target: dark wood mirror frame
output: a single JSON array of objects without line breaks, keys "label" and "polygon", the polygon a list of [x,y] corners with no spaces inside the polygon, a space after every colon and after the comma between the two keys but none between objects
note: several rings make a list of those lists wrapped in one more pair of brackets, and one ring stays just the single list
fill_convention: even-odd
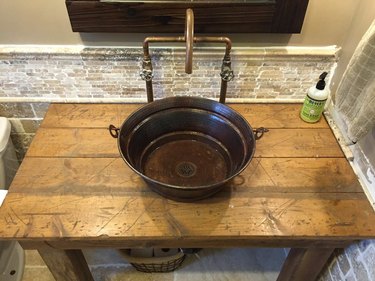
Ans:
[{"label": "dark wood mirror frame", "polygon": [[73,32],[134,33],[181,33],[184,29],[186,8],[193,8],[195,17],[195,33],[300,33],[308,4],[308,0],[274,0],[256,1],[248,0],[248,2],[214,0],[206,1],[202,0],[188,1],[166,1],[162,2],[152,1],[135,2],[134,0],[127,2],[122,0],[118,2],[94,0],[65,0]]}]

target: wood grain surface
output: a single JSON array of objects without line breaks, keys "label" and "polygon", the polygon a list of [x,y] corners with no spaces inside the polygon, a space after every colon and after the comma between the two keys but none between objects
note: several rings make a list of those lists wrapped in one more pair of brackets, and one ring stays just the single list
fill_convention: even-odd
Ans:
[{"label": "wood grain surface", "polygon": [[113,104],[52,104],[14,180],[0,212],[0,238],[5,239],[16,239],[25,244],[47,241],[57,248],[92,246],[164,246],[168,245],[221,247],[261,245],[266,246],[294,246],[309,247],[313,245],[342,246],[353,240],[375,237],[375,215],[357,179],[324,119],[315,124],[308,124],[300,120],[298,116],[301,105],[285,104],[236,104],[230,105],[240,113],[255,127],[262,126],[270,128],[270,132],[257,142],[256,156],[245,170],[220,192],[208,199],[190,203],[177,202],[163,198],[149,189],[142,179],[131,170],[120,157],[116,140],[109,135],[107,128],[109,124],[120,125],[124,119],[141,105]]},{"label": "wood grain surface", "polygon": [[199,0],[191,1],[150,1],[136,2],[132,1],[119,3],[107,3],[97,0],[65,0],[66,5],[73,32],[125,32],[148,33],[183,33],[185,21],[185,12],[187,8],[193,8],[195,17],[194,24],[195,33],[252,33],[256,32],[267,33],[300,33],[309,0],[289,0],[267,1],[263,3],[258,3],[251,1],[203,1]]},{"label": "wood grain surface", "polygon": [[[216,3],[212,4],[194,2],[166,3],[129,2],[117,3],[105,3],[97,1],[66,1],[66,4],[70,19],[73,31],[80,32],[112,32],[155,33],[184,33],[186,8],[194,8],[194,28],[196,33],[203,33],[252,32],[272,32],[272,22],[275,12],[275,5],[271,3],[261,4],[256,4],[238,3],[234,6],[233,3]],[[275,26],[275,31],[279,28]]]},{"label": "wood grain surface", "polygon": [[50,247],[44,244],[43,247],[38,247],[38,251],[40,255],[44,261],[51,272],[56,281],[63,281],[67,280],[72,281],[95,281],[87,265],[84,255],[81,250],[61,250]]},{"label": "wood grain surface", "polygon": [[[44,120],[40,126],[50,128],[108,128],[109,123],[119,127],[125,119],[138,108],[144,106],[144,104],[60,104],[51,104]],[[324,118],[320,119],[317,123],[306,123],[299,118],[299,112],[301,108],[301,104],[272,104],[272,107],[268,104],[226,104],[242,114],[254,128],[263,126],[269,128],[292,128],[290,129],[312,128],[316,129],[321,128],[330,128]]]},{"label": "wood grain surface", "polygon": [[12,193],[8,195],[2,213],[7,213],[4,218],[12,227],[0,229],[1,237],[11,237],[19,239],[58,239],[71,238],[84,240],[93,238],[102,239],[118,238],[131,241],[133,246],[140,246],[136,240],[152,239],[165,241],[178,240],[183,247],[185,238],[196,243],[203,238],[215,240],[214,245],[219,248],[223,241],[264,237],[296,238],[301,237],[318,237],[322,239],[332,239],[343,238],[350,234],[357,238],[365,238],[374,236],[372,210],[363,194],[346,195],[323,193],[296,193],[292,198],[284,193],[239,193],[235,194],[222,192],[212,198],[193,203],[179,203],[156,196],[150,191],[121,193],[111,192],[107,195],[89,193],[76,195],[63,195]]},{"label": "wood grain surface", "polygon": [[[32,157],[23,163],[17,176],[12,183],[12,192],[35,193],[35,192],[61,194],[99,193],[105,195],[109,192],[125,192],[149,191],[146,183],[126,165],[121,158],[44,158]],[[251,193],[260,192],[306,192],[323,193],[346,192],[363,192],[361,187],[345,158],[255,158],[243,172],[227,185],[224,191],[247,192]]]}]

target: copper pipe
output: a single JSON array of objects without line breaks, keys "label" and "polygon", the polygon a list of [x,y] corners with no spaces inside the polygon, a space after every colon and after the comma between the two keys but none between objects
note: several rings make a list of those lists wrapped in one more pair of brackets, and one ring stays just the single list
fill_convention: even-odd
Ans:
[{"label": "copper pipe", "polygon": [[141,75],[146,82],[146,89],[148,102],[153,102],[152,73],[152,65],[149,50],[149,43],[176,42],[186,42],[185,73],[192,74],[192,69],[193,42],[226,43],[226,48],[223,60],[222,69],[220,74],[222,79],[220,93],[220,102],[225,103],[227,87],[227,82],[233,79],[233,72],[231,69],[231,64],[230,53],[232,46],[231,40],[226,37],[212,37],[208,36],[204,37],[194,37],[194,15],[192,9],[187,9],[186,13],[185,32],[184,36],[172,37],[145,37],[143,44],[143,53],[144,53],[142,70]]},{"label": "copper pipe", "polygon": [[208,36],[202,37],[194,37],[194,17],[192,9],[187,9],[186,13],[185,36],[183,37],[180,36],[176,37],[145,37],[143,44],[143,50],[145,59],[150,60],[149,47],[149,43],[155,42],[159,43],[168,42],[186,42],[185,70],[186,74],[191,74],[192,70],[193,42],[204,42],[221,43],[225,43],[226,45],[225,57],[229,58],[232,45],[231,40],[226,37],[212,37]]},{"label": "copper pipe", "polygon": [[230,52],[232,47],[232,43],[230,39],[227,37],[213,37],[205,36],[207,37],[202,36],[200,37],[194,37],[194,42],[203,42],[220,43],[224,43],[226,44],[225,57],[226,57],[230,56]]},{"label": "copper pipe", "polygon": [[152,80],[148,81],[146,81],[146,85],[147,101],[148,103],[152,102],[154,100],[153,97],[153,91]]},{"label": "copper pipe", "polygon": [[[147,37],[144,39],[143,46],[143,51],[145,59],[150,59],[149,48],[149,43],[153,43],[174,42],[185,42],[186,38],[181,36],[177,37],[157,37],[153,36],[155,37]],[[226,43],[225,57],[229,57],[232,45],[231,41],[229,38],[225,37],[193,37],[193,42],[203,42],[222,43]],[[191,48],[186,53],[186,57],[187,61],[185,63],[185,72],[189,67],[191,71],[192,65],[192,53],[193,49]],[[192,72],[190,71],[189,75]],[[192,43],[188,44],[191,45]]]},{"label": "copper pipe", "polygon": [[144,39],[143,46],[143,54],[144,52],[143,62],[142,69],[143,67],[143,72],[150,72],[150,76],[148,78],[142,77],[146,82],[146,87],[147,99],[148,103],[153,101],[153,95],[152,74],[152,70],[153,72],[152,66],[151,59],[149,51],[149,43],[154,42],[184,42],[186,38],[182,37],[147,37]]},{"label": "copper pipe", "polygon": [[193,53],[194,33],[194,17],[193,10],[191,9],[187,9],[186,12],[185,33],[186,48],[185,65],[185,71],[188,75],[192,73],[192,59]]},{"label": "copper pipe", "polygon": [[144,57],[150,57],[149,50],[149,43],[155,43],[174,42],[185,42],[185,37],[177,36],[179,37],[159,37],[153,36],[151,37],[146,37],[143,42],[143,49]]},{"label": "copper pipe", "polygon": [[219,102],[223,104],[224,104],[226,99],[227,85],[227,81],[223,80],[222,79],[221,84],[220,91]]}]

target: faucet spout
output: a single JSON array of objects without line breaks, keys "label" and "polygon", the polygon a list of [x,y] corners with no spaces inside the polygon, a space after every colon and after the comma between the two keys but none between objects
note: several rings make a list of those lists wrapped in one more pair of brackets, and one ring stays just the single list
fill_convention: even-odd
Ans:
[{"label": "faucet spout", "polygon": [[184,36],[186,44],[185,68],[185,72],[188,74],[192,74],[192,58],[193,54],[194,34],[194,14],[192,9],[187,9],[186,12],[185,32]]}]

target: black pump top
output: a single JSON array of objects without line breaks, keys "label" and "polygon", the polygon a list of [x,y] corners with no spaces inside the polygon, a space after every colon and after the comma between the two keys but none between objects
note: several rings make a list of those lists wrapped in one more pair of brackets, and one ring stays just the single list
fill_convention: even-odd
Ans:
[{"label": "black pump top", "polygon": [[316,89],[321,90],[323,90],[325,88],[326,84],[325,80],[324,80],[326,77],[328,73],[327,72],[323,72],[319,77],[319,80],[316,86]]}]

